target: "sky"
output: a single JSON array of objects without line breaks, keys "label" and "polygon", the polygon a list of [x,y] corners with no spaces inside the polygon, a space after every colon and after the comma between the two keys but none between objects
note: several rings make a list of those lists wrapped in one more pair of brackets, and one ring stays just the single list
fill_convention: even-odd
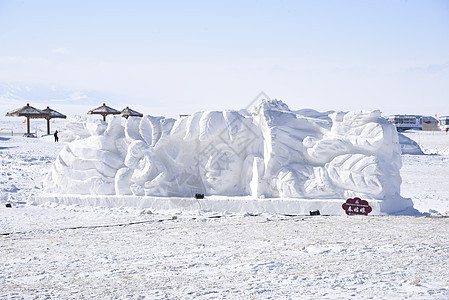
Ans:
[{"label": "sky", "polygon": [[[146,114],[172,117],[204,110],[240,109],[248,107],[263,94],[269,98],[282,100],[293,109],[311,108],[321,111],[333,110],[380,109],[383,114],[449,114],[449,0],[416,0],[264,1],[56,1],[0,0],[0,83],[57,88],[71,91],[76,95],[87,93],[98,96],[98,106],[105,102],[115,104],[117,109],[129,106]],[[48,99],[48,103],[60,109],[78,107],[80,96],[67,99]],[[9,101],[3,96],[3,104]]]}]

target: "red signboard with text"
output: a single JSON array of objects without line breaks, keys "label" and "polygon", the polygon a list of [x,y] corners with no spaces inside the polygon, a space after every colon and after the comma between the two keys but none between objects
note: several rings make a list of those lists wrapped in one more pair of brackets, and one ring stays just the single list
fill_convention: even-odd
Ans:
[{"label": "red signboard with text", "polygon": [[347,199],[345,203],[342,204],[342,207],[345,211],[347,215],[367,215],[372,211],[372,207],[368,204],[368,201],[355,197],[356,198],[351,198]]}]

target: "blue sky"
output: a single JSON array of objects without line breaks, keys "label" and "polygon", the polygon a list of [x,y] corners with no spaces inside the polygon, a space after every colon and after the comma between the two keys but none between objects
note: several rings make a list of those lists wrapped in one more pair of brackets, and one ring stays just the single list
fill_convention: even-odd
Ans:
[{"label": "blue sky", "polygon": [[[449,1],[413,1],[395,0],[381,1],[93,1],[16,1],[0,0],[0,82],[6,82],[63,87],[74,90],[100,92],[109,99],[98,99],[98,104],[110,101],[119,107],[128,105],[147,114],[172,116],[201,110],[236,109],[245,107],[263,90],[269,97],[284,100],[292,109],[313,108],[319,110],[379,109],[385,114],[398,113],[449,114]],[[66,105],[76,105],[76,99]]]}]

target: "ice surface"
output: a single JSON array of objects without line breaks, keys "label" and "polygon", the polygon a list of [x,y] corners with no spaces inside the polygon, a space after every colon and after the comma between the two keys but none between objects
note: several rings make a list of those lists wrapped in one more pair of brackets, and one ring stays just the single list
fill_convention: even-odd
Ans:
[{"label": "ice surface", "polygon": [[293,111],[281,100],[264,101],[251,111],[213,111],[199,112],[177,120],[148,116],[123,120],[119,117],[111,118],[108,124],[100,120],[68,123],[68,131],[60,135],[63,140],[72,140],[62,149],[44,183],[46,193],[65,193],[69,194],[192,197],[198,192],[206,195],[249,196],[260,198],[343,199],[357,197],[369,200],[382,200],[381,212],[392,213],[408,209],[412,206],[411,200],[400,197],[400,185],[401,151],[395,127],[381,117],[380,111],[320,112],[311,110]]}]

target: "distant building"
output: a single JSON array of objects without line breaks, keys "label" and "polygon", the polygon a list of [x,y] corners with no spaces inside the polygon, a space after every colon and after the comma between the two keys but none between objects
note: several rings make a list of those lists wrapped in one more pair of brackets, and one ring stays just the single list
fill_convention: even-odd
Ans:
[{"label": "distant building", "polygon": [[432,131],[440,131],[440,122],[436,118],[431,116],[413,115],[390,115],[388,118],[389,121],[397,127],[397,131],[403,131],[411,129],[415,130]]},{"label": "distant building", "polygon": [[439,119],[438,121],[435,117],[429,116],[423,116],[422,119],[422,130],[425,131],[438,131],[440,130],[439,123]]},{"label": "distant building", "polygon": [[439,125],[441,129],[441,130],[445,130],[449,129],[449,116],[443,116],[439,117]]},{"label": "distant building", "polygon": [[390,115],[388,118],[389,121],[396,126],[398,132],[399,131],[403,131],[411,129],[418,130],[422,130],[422,116],[420,115]]}]

